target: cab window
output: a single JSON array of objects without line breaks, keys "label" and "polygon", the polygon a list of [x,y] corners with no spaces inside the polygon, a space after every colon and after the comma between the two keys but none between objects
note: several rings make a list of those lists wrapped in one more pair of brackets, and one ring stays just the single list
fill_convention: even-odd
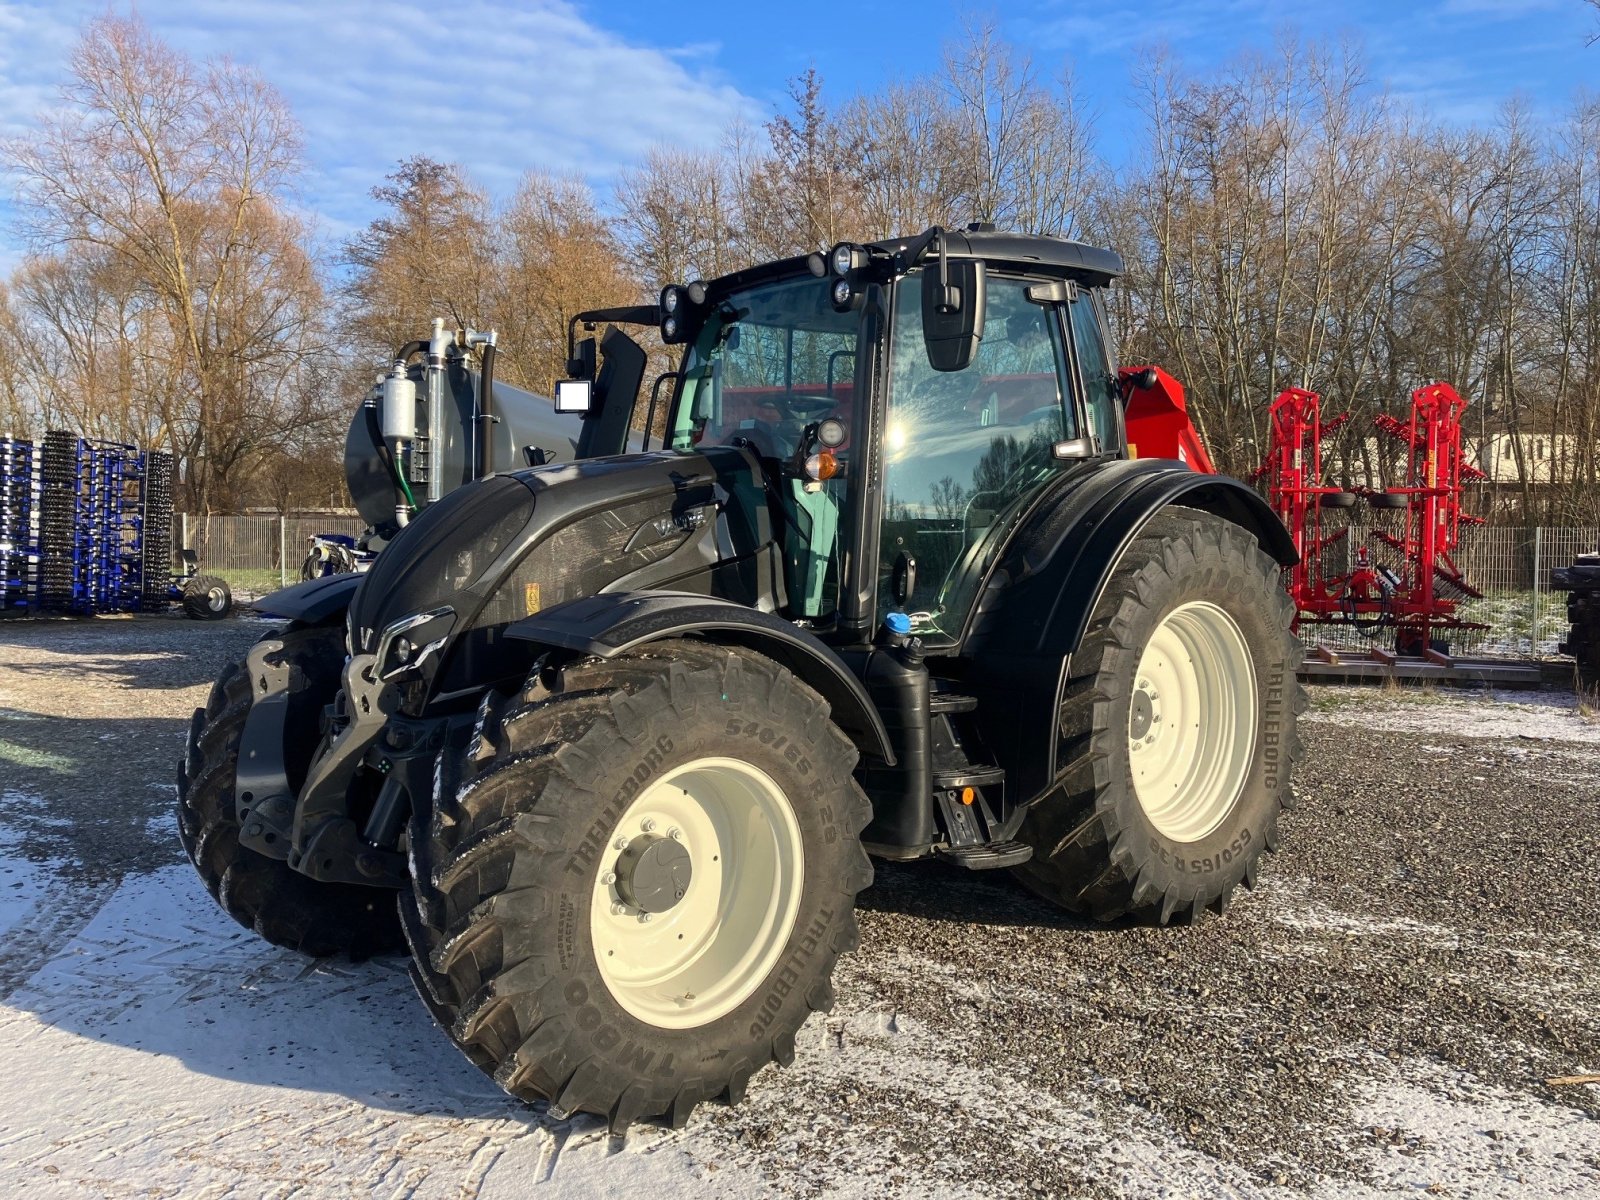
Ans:
[{"label": "cab window", "polygon": [[1078,435],[1058,309],[1028,299],[1029,280],[989,275],[984,335],[970,364],[963,371],[938,372],[929,364],[922,332],[921,280],[915,271],[899,284],[894,318],[887,423],[884,436],[885,502],[880,550],[879,617],[891,606],[887,580],[899,555],[906,552],[918,562],[917,587],[910,601],[914,631],[935,644],[958,637],[997,532],[1009,527],[1029,496],[1065,465],[1051,453],[1055,443]]}]

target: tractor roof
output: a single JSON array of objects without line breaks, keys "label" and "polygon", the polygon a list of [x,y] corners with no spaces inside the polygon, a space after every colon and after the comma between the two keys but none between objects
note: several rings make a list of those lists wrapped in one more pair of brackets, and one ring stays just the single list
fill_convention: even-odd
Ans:
[{"label": "tractor roof", "polygon": [[[961,258],[979,258],[999,264],[1012,265],[1026,271],[1074,277],[1092,285],[1104,285],[1124,273],[1124,261],[1113,251],[1054,236],[998,231],[989,226],[973,225],[963,230],[945,229],[949,255]],[[807,270],[808,256],[798,256],[753,266],[707,282],[711,291],[720,293]],[[920,234],[868,243],[870,249],[892,255],[919,258],[932,240],[934,229]],[[922,262],[933,261],[936,256],[922,258]]]},{"label": "tractor roof", "polygon": [[[948,230],[949,254],[1015,264],[1031,269],[1042,267],[1070,274],[1091,276],[1090,283],[1107,283],[1124,272],[1124,261],[1113,251],[1054,236],[1018,233],[981,226],[970,226],[964,230]],[[926,234],[911,238],[898,238],[872,243],[873,247],[893,253],[912,247]]]}]

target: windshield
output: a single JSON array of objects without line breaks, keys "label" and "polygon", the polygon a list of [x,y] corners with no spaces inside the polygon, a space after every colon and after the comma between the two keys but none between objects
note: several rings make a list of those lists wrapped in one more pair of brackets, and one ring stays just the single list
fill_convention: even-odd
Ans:
[{"label": "windshield", "polygon": [[783,538],[789,617],[805,622],[832,616],[838,596],[840,529],[851,458],[849,441],[837,450],[838,475],[823,483],[787,476],[780,465],[793,460],[810,426],[831,416],[852,428],[860,314],[833,308],[827,281],[806,275],[730,293],[715,306],[683,358],[683,381],[668,433],[670,447],[682,450],[741,442],[772,464],[784,520]]},{"label": "windshield", "polygon": [[826,282],[808,275],[731,293],[712,311],[684,358],[682,388],[670,435],[673,448],[688,449],[703,445],[728,444],[742,436],[766,456],[785,459],[793,454],[807,425],[829,415],[839,416],[848,426],[853,397],[859,313],[835,311]]}]

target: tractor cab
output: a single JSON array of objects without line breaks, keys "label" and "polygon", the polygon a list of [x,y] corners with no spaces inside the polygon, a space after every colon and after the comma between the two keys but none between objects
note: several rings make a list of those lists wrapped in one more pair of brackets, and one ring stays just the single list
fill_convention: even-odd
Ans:
[{"label": "tractor cab", "polygon": [[835,640],[859,637],[895,609],[908,609],[913,633],[932,649],[958,645],[987,568],[1032,502],[1075,466],[1126,454],[1120,391],[1108,348],[1100,294],[1122,270],[1115,254],[1058,239],[1021,237],[975,226],[963,232],[930,231],[914,239],[837,247],[829,254],[786,260],[710,282],[664,288],[657,311],[661,340],[683,348],[680,368],[658,379],[644,419],[654,425],[655,393],[671,384],[660,446],[682,452],[739,446],[758,456],[767,475],[784,555],[784,615]]}]

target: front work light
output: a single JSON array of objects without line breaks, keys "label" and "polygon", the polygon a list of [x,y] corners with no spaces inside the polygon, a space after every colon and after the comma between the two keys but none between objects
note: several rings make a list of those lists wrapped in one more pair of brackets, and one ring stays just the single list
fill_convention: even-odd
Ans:
[{"label": "front work light", "polygon": [[832,298],[835,305],[842,308],[850,306],[852,296],[852,289],[848,279],[840,278],[834,284],[832,290]]},{"label": "front work light", "polygon": [[834,248],[830,257],[831,265],[834,275],[843,277],[849,274],[857,264],[856,249],[851,244],[841,243]]},{"label": "front work light", "polygon": [[663,312],[669,315],[676,313],[682,300],[681,290],[675,286],[670,286],[663,289],[660,299],[660,305]]},{"label": "front work light", "polygon": [[662,329],[665,340],[670,342],[676,339],[678,330],[678,325],[677,318],[673,316],[669,316],[663,322]]}]

